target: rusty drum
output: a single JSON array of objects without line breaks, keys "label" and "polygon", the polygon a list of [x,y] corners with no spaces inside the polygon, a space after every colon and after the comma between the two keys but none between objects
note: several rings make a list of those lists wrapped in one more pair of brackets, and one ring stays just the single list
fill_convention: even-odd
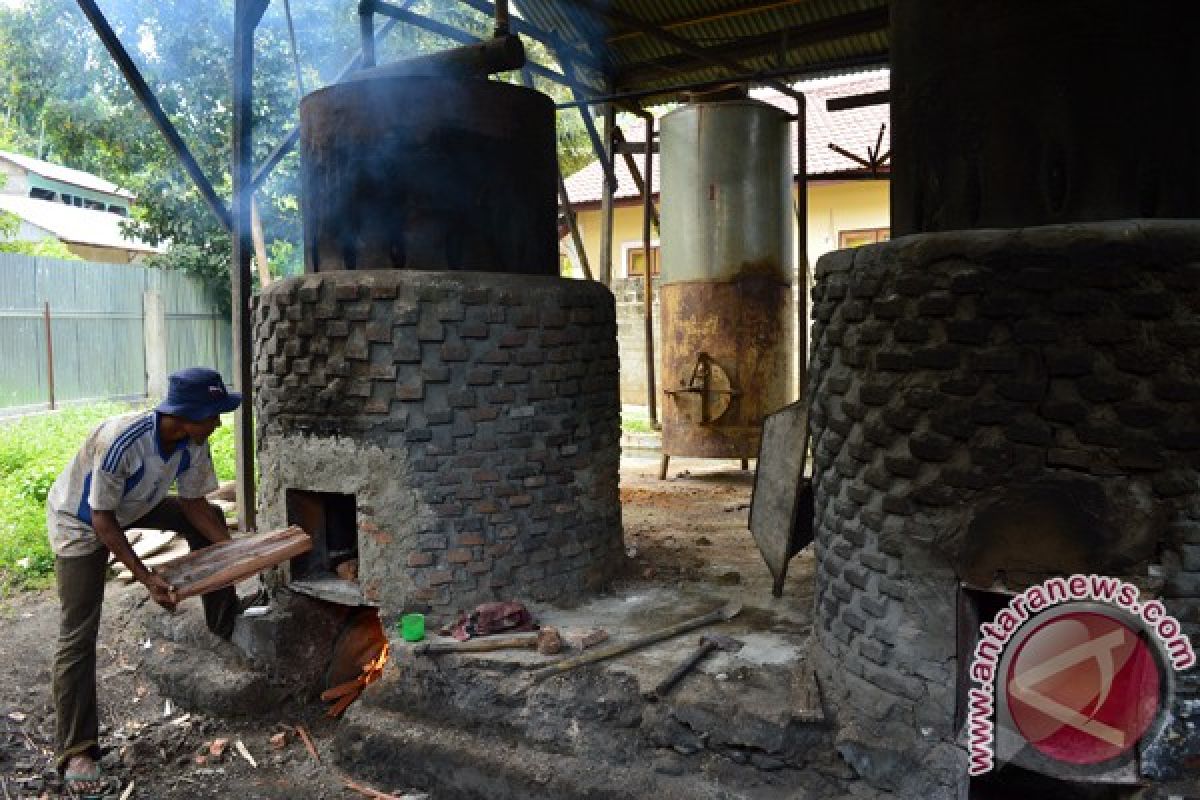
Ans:
[{"label": "rusty drum", "polygon": [[791,165],[787,115],[773,106],[743,98],[725,101],[692,103],[666,115],[662,122],[662,260],[661,293],[663,342],[663,455],[672,456],[745,459],[757,456],[764,416],[790,403],[793,321],[791,281],[793,272]]},{"label": "rusty drum", "polygon": [[301,141],[306,272],[361,269],[408,269],[557,275],[557,165],[553,101],[540,92],[501,82],[475,78],[392,75],[386,73],[326,87],[310,94],[301,103]]}]

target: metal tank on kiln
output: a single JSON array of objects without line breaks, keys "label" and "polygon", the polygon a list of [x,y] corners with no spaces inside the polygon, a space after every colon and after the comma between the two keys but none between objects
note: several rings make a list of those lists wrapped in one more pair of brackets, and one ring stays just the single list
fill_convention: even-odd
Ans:
[{"label": "metal tank on kiln", "polygon": [[790,117],[776,107],[741,96],[690,103],[662,118],[662,253],[661,296],[663,336],[663,477],[670,457],[737,458],[743,461],[758,454],[763,417],[790,402],[794,320],[792,293],[793,260]]}]

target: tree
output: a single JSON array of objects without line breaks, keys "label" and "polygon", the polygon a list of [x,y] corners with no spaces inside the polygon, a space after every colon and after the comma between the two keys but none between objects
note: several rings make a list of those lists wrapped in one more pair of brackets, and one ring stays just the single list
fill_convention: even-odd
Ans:
[{"label": "tree", "polygon": [[[73,0],[40,0],[13,8],[0,6],[0,98],[14,147],[66,165],[98,173],[138,195],[130,232],[152,243],[168,245],[167,254],[152,259],[159,264],[196,273],[213,288],[219,301],[229,303],[230,240],[134,97]],[[228,203],[231,192],[230,160],[233,15],[234,0],[161,0],[141,2],[100,1],[108,19],[220,196]],[[282,1],[272,2],[256,34],[254,99],[255,163],[260,163],[298,120],[296,74]],[[357,3],[347,0],[292,2],[299,60],[306,91],[329,83],[358,47]],[[301,256],[298,160],[294,153],[282,161],[256,196],[275,273],[297,270]],[[379,46],[379,62],[452,46],[442,37],[404,25]],[[492,21],[464,5],[424,0],[410,8],[482,37],[490,36]],[[559,114],[560,157],[568,173],[592,157],[577,113]],[[568,96],[560,86],[538,83],[557,100]],[[548,55],[534,43],[526,43],[535,58],[550,64]]]}]

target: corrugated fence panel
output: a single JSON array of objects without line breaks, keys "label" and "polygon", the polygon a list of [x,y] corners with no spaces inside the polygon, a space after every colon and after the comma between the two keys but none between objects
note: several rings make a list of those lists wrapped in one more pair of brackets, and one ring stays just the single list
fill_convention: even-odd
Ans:
[{"label": "corrugated fence panel", "polygon": [[13,254],[0,254],[0,301],[0,407],[20,406],[47,402],[48,390],[45,377],[46,365],[42,317],[38,305],[36,282],[36,260],[32,257]]},{"label": "corrugated fence panel", "polygon": [[228,318],[218,313],[210,293],[198,280],[184,273],[156,271],[132,265],[46,259],[0,252],[0,380],[0,409],[47,406],[49,390],[44,308],[49,302],[54,366],[54,398],[58,402],[145,397],[147,386],[143,298],[146,288],[161,291],[166,313],[167,371],[194,365],[215,366],[229,381],[232,371],[231,327]]},{"label": "corrugated fence panel", "polygon": [[145,368],[142,326],[142,292],[146,269],[131,265],[38,259],[38,289],[43,298],[50,303],[54,352],[56,400],[64,402],[145,395]]},{"label": "corrugated fence panel", "polygon": [[183,273],[161,272],[151,275],[156,284],[151,285],[161,293],[165,304],[167,336],[167,372],[191,366],[207,366],[219,370],[228,384],[232,379],[232,356],[231,325],[229,320],[216,312],[214,299],[210,291],[193,278]]}]

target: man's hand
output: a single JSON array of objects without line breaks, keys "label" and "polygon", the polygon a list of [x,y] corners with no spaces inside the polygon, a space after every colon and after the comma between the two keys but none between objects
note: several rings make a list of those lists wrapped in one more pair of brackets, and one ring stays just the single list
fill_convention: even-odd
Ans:
[{"label": "man's hand", "polygon": [[152,600],[168,611],[174,611],[177,604],[174,593],[174,588],[161,576],[153,571],[149,571],[141,581],[149,592]]}]

